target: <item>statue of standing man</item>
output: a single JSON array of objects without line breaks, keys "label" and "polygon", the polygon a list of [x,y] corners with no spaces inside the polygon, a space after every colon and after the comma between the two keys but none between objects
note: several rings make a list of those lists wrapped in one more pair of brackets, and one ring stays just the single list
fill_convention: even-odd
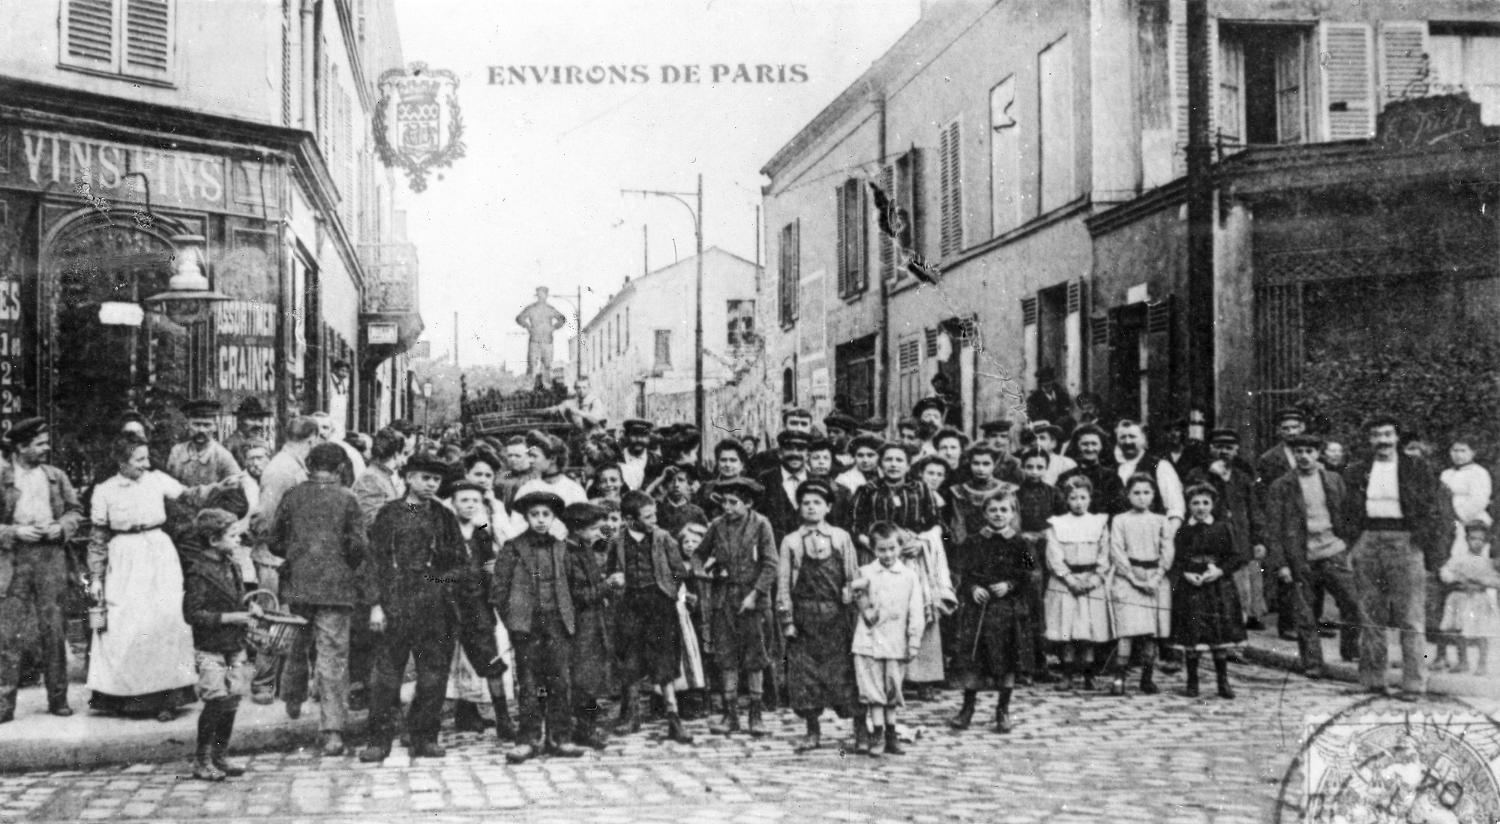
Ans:
[{"label": "statue of standing man", "polygon": [[548,303],[549,290],[545,287],[537,287],[536,292],[537,300],[522,311],[516,318],[516,323],[526,329],[529,334],[526,375],[531,376],[550,376],[553,357],[553,337],[557,330],[562,329],[567,323],[567,317]]}]

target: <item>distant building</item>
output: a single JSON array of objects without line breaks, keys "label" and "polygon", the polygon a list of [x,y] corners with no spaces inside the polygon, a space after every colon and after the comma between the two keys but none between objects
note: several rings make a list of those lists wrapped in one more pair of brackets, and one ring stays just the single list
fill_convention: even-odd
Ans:
[{"label": "distant building", "polygon": [[[611,426],[628,417],[645,416],[662,423],[693,420],[693,406],[675,400],[661,407],[661,399],[693,391],[695,378],[695,255],[627,281],[568,344],[578,374],[589,376],[592,389],[616,418]],[[703,252],[703,366],[706,389],[714,389],[730,379],[749,353],[758,352],[760,331],[756,324],[756,294],[760,271],[754,263],[714,246]]]}]

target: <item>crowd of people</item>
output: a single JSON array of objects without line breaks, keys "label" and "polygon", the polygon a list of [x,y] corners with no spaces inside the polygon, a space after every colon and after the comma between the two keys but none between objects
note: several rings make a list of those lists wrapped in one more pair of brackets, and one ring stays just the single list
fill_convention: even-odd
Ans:
[{"label": "crowd of people", "polygon": [[[705,457],[694,427],[626,419],[616,431],[584,413],[569,440],[547,432],[429,441],[404,421],[366,437],[345,437],[325,414],[288,420],[278,449],[265,440],[266,411],[253,398],[237,410],[240,428],[220,445],[212,402],[186,405],[189,436],[158,461],[139,415],[122,421],[112,452],[116,470],[78,495],[66,475],[48,464],[49,434],[41,418],[18,423],[6,433],[10,456],[0,474],[0,724],[13,718],[20,649],[39,646],[50,713],[70,716],[61,602],[68,575],[62,547],[91,524],[87,561],[92,633],[87,676],[92,710],[170,718],[195,699],[203,702],[194,775],[212,781],[242,772],[225,757],[240,697],[283,705],[293,719],[316,696],[324,756],[343,755],[351,709],[369,708],[361,761],[383,761],[399,734],[414,757],[437,757],[446,700],[458,730],[495,729],[513,763],[544,755],[572,757],[662,717],[668,741],[693,743],[683,721],[715,714],[711,734],[763,736],[768,708],[789,708],[806,722],[797,751],[820,748],[825,713],[850,720],[855,754],[903,754],[898,718],[908,696],[929,701],[937,688],[962,690],[954,730],[972,726],[980,691],[996,691],[993,730],[1013,730],[1012,691],[1043,683],[1059,690],[1157,694],[1156,669],[1185,667],[1187,695],[1198,696],[1201,655],[1211,658],[1218,697],[1235,698],[1227,664],[1272,611],[1283,635],[1297,639],[1306,676],[1323,676],[1321,635],[1336,631],[1344,658],[1359,661],[1360,689],[1416,700],[1425,690],[1427,641],[1438,644],[1433,669],[1487,667],[1488,637],[1500,631],[1490,539],[1490,479],[1467,440],[1453,442],[1442,477],[1396,419],[1375,415],[1364,426],[1370,454],[1349,464],[1291,408],[1277,415],[1280,442],[1249,463],[1235,429],[1212,429],[1196,440],[1186,419],[1163,427],[1155,450],[1135,420],[1103,426],[1095,408],[1062,415],[1056,393],[1034,400],[1029,421],[985,420],[976,442],[951,425],[944,397],[926,398],[899,424],[786,409],[775,448],[756,451],[738,436],[721,439]],[[251,632],[288,612],[306,621],[287,650],[250,642]],[[1401,689],[1386,687],[1387,627],[1400,630]],[[403,718],[400,693],[410,662],[416,688]],[[1319,622],[1329,595],[1339,610],[1336,626]]]}]

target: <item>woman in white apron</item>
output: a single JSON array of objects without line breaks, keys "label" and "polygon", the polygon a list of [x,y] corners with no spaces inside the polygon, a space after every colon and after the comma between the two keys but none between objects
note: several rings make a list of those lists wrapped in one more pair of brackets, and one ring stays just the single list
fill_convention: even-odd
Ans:
[{"label": "woman in white apron", "polygon": [[106,607],[106,627],[93,634],[87,681],[91,709],[121,713],[155,715],[159,721],[171,721],[177,708],[196,701],[193,688],[197,681],[191,630],[182,618],[183,574],[176,548],[162,528],[166,521],[166,501],[181,499],[190,503],[204,500],[215,491],[240,485],[239,473],[218,484],[187,488],[166,473],[152,470],[147,444],[125,435],[114,443],[111,452],[118,465],[118,474],[98,484],[92,494],[92,533],[89,552],[90,594]]}]

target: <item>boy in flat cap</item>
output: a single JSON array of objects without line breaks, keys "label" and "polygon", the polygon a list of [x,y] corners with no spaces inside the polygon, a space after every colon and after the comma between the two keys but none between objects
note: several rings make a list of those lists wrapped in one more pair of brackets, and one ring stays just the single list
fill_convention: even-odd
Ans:
[{"label": "boy in flat cap", "polygon": [[419,453],[408,459],[402,470],[406,486],[405,496],[382,506],[369,530],[368,558],[362,566],[367,579],[361,590],[371,604],[368,620],[372,631],[380,635],[371,679],[367,744],[359,758],[365,762],[381,761],[389,755],[399,709],[399,692],[408,658],[414,659],[418,681],[407,719],[412,757],[442,757],[447,752],[436,742],[452,656],[455,630],[449,609],[451,595],[444,581],[455,576],[466,563],[466,544],[457,516],[436,498],[436,491],[450,468],[429,454]]},{"label": "boy in flat cap", "polygon": [[827,523],[826,518],[834,499],[833,487],[823,479],[811,479],[798,488],[800,526],[783,540],[779,555],[776,612],[785,638],[788,658],[788,685],[792,709],[807,722],[807,735],[795,747],[798,752],[819,748],[821,735],[819,716],[829,707],[842,719],[854,712],[856,741],[868,746],[862,708],[858,702],[850,651],[853,635],[851,586],[858,573],[856,550],[848,533]]},{"label": "boy in flat cap", "polygon": [[765,634],[778,562],[778,554],[771,523],[761,514],[751,511],[752,505],[766,492],[759,483],[744,478],[723,483],[719,489],[725,513],[711,523],[698,552],[714,580],[712,596],[712,637],[724,684],[724,719],[710,728],[713,733],[726,735],[740,730],[737,701],[739,673],[746,673],[750,695],[749,733],[754,736],[766,734],[762,724],[764,671],[770,663]]},{"label": "boy in flat cap", "polygon": [[621,653],[623,692],[617,731],[636,732],[640,727],[637,684],[643,678],[660,687],[667,712],[669,740],[691,745],[692,739],[684,730],[679,716],[674,683],[679,673],[682,638],[677,608],[678,591],[688,578],[688,568],[675,539],[656,526],[656,502],[644,492],[631,491],[620,502],[625,525],[611,540],[606,569],[612,587],[624,590],[617,615],[617,640]]},{"label": "boy in flat cap", "polygon": [[72,715],[67,698],[65,622],[61,598],[68,586],[68,563],[65,546],[83,522],[83,511],[75,490],[63,471],[45,462],[50,454],[50,437],[45,419],[31,418],[18,422],[5,435],[14,457],[0,464],[0,567],[0,628],[0,676],[0,724],[12,720],[22,651],[33,645],[31,639],[13,637],[16,628],[34,625],[22,616],[35,615],[39,631],[49,713],[60,716]]},{"label": "boy in flat cap", "polygon": [[515,653],[519,727],[516,746],[505,754],[508,762],[521,763],[543,751],[554,756],[578,757],[583,751],[572,743],[571,653],[577,624],[569,576],[571,565],[566,543],[553,535],[553,523],[564,508],[563,500],[554,493],[538,491],[517,497],[512,508],[525,517],[528,531],[503,545],[496,563],[491,597],[510,635]]},{"label": "boy in flat cap", "polygon": [[575,625],[570,662],[571,690],[574,718],[574,744],[602,750],[607,738],[597,721],[601,710],[597,700],[609,692],[612,679],[613,649],[606,620],[606,601],[608,594],[602,569],[596,558],[594,547],[604,539],[600,526],[607,514],[604,507],[591,503],[576,503],[567,506],[560,515],[568,530],[567,548],[569,589],[574,609]]}]

